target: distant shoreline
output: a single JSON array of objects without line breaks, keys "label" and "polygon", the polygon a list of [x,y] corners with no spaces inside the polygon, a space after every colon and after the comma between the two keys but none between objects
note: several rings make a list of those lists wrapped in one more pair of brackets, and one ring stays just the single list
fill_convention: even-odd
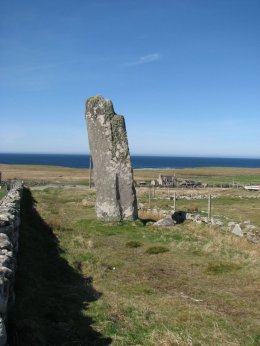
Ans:
[{"label": "distant shoreline", "polygon": [[[246,158],[224,158],[202,157],[183,157],[149,156],[141,156],[131,155],[132,163],[134,169],[149,169],[153,170],[162,169],[167,170],[185,168],[221,167],[253,168],[260,168],[260,159]],[[16,164],[39,165],[58,166],[72,168],[89,168],[89,155],[71,154],[16,154],[0,153],[0,164]]]}]

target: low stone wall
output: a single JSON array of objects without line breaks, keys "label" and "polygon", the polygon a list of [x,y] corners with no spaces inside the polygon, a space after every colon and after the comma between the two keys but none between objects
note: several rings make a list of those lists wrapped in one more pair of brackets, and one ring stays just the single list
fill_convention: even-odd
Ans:
[{"label": "low stone wall", "polygon": [[18,182],[13,182],[9,188],[8,194],[0,201],[0,346],[6,345],[7,339],[5,326],[5,322],[7,317],[8,309],[14,302],[14,292],[13,290],[15,278],[16,259],[18,248],[18,243],[20,220],[20,203],[23,186],[22,183],[17,181]]}]

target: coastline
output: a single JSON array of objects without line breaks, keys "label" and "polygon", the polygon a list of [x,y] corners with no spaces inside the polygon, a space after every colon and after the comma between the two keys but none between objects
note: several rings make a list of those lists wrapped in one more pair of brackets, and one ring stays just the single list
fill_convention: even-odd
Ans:
[{"label": "coastline", "polygon": [[[208,157],[191,157],[169,156],[142,156],[132,155],[131,158],[133,169],[137,170],[158,170],[162,169],[165,170],[186,169],[212,167],[225,167],[230,168],[234,167],[239,168],[260,168],[260,158],[230,158]],[[14,154],[0,153],[0,164],[26,165],[49,166],[56,166],[70,168],[85,169],[89,168],[89,164],[90,158],[88,154]]]}]

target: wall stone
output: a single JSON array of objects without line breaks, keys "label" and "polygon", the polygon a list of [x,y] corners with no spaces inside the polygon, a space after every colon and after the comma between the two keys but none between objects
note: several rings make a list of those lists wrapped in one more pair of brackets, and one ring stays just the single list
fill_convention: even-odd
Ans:
[{"label": "wall stone", "polygon": [[6,345],[7,339],[5,326],[5,322],[7,318],[8,308],[14,303],[14,290],[13,290],[15,278],[16,259],[18,248],[18,244],[20,220],[20,203],[23,186],[21,182],[14,182],[7,194],[0,202],[0,346]]},{"label": "wall stone", "polygon": [[90,149],[93,162],[95,186],[96,188],[96,211],[98,219],[111,221],[132,220],[137,219],[137,204],[131,163],[124,117],[115,113],[111,100],[106,100],[101,96],[96,96],[87,99],[86,106],[86,116]]}]

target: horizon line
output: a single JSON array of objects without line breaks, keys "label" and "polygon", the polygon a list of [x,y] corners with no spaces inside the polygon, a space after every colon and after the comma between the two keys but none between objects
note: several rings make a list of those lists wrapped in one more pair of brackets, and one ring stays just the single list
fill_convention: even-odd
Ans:
[{"label": "horizon line", "polygon": [[[226,156],[214,155],[210,156],[209,154],[205,155],[188,155],[186,154],[182,155],[156,154],[157,155],[149,154],[135,154],[135,153],[130,155],[130,156],[135,157],[155,157],[176,158],[206,158],[227,159],[252,159],[259,160],[260,158],[260,157],[252,156]],[[52,155],[90,155],[90,153],[58,153],[38,152],[0,152],[0,155]]]}]

